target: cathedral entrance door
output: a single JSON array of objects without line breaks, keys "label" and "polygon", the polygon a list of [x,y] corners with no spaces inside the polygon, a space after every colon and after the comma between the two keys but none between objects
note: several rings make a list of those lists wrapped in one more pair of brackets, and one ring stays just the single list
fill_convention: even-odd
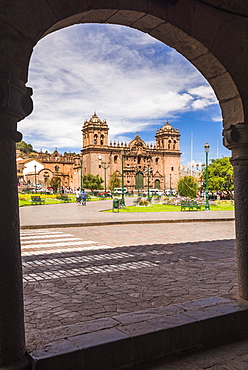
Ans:
[{"label": "cathedral entrance door", "polygon": [[155,182],[155,189],[159,189],[160,191],[160,180],[156,179]]},{"label": "cathedral entrance door", "polygon": [[143,173],[139,171],[139,172],[136,173],[136,183],[135,188],[139,190],[142,189],[143,189],[144,185],[144,177]]}]

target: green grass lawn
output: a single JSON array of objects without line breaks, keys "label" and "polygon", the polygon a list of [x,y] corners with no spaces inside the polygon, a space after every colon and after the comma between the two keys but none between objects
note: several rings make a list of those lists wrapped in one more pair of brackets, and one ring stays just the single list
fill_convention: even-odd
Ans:
[{"label": "green grass lawn", "polygon": [[[18,194],[19,200],[19,206],[28,206],[32,205],[31,198],[31,196],[40,196],[42,200],[43,198],[45,201],[45,203],[42,203],[47,205],[50,204],[57,204],[62,203],[64,202],[60,199],[57,199],[55,193],[54,195],[50,195],[35,193],[33,194]],[[75,202],[75,194],[68,194],[68,195],[71,200],[71,202]]]},{"label": "green grass lawn", "polygon": [[[45,205],[53,204],[57,204],[64,203],[61,199],[57,198],[57,194],[48,195],[44,194],[35,193],[29,194],[23,194],[19,193],[18,195],[19,199],[19,205],[20,207],[25,206],[29,206],[33,205],[31,201],[31,196],[40,196],[42,200],[43,198],[45,201]],[[67,194],[71,201],[67,203],[71,203],[76,202],[76,199],[75,194]],[[104,199],[98,197],[94,197],[92,195],[89,201],[104,200]]]},{"label": "green grass lawn", "polygon": [[[124,208],[120,208],[119,212],[172,212],[181,211],[181,206],[170,205],[154,204],[153,205],[145,206],[128,206]],[[233,204],[232,204],[224,203],[226,204],[222,204],[210,205],[210,210],[215,211],[225,211],[234,210],[234,208]],[[201,210],[204,211],[205,206],[202,206]],[[105,212],[112,212],[112,210],[109,210]],[[191,211],[182,211],[183,212],[193,212]]]}]

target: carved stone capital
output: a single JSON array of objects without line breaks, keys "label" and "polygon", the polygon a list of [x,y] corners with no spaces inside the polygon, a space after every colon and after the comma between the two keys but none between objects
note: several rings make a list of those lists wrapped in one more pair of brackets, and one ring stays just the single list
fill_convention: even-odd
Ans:
[{"label": "carved stone capital", "polygon": [[227,148],[232,150],[232,156],[231,161],[233,165],[240,164],[244,165],[248,165],[248,124],[244,123],[240,123],[236,125],[231,125],[227,127],[224,128],[223,133],[224,138],[223,139],[223,143]]},{"label": "carved stone capital", "polygon": [[10,73],[4,72],[0,72],[0,138],[7,137],[12,137],[15,141],[19,141],[22,139],[22,135],[17,131],[17,122],[23,119],[31,113],[33,109],[33,103],[31,98],[32,94],[32,88],[26,87],[24,82],[14,77]]},{"label": "carved stone capital", "polygon": [[248,123],[239,123],[239,124],[227,126],[223,131],[223,137],[224,135],[223,143],[228,149],[232,149],[236,147],[244,146],[248,146]]},{"label": "carved stone capital", "polygon": [[32,94],[32,88],[26,87],[23,81],[13,77],[11,74],[7,73],[0,72],[0,114],[5,113],[13,115],[17,118],[17,122],[23,119],[31,113],[33,109],[33,103],[31,98]]}]

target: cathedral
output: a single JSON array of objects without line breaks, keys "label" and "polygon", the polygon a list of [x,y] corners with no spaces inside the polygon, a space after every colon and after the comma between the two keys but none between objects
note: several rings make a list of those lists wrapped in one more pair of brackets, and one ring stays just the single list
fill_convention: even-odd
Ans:
[{"label": "cathedral", "polygon": [[124,172],[124,186],[128,192],[133,192],[141,190],[154,189],[166,190],[170,189],[177,190],[177,185],[179,178],[180,157],[181,155],[179,147],[180,141],[180,134],[178,129],[174,129],[168,122],[156,132],[155,138],[156,138],[155,144],[147,145],[138,134],[129,144],[121,142],[109,142],[108,137],[109,128],[107,122],[101,120],[95,112],[92,117],[84,122],[82,129],[82,149],[80,155],[70,153],[60,154],[56,149],[52,154],[40,151],[35,159],[26,159],[18,158],[17,162],[19,183],[27,181],[31,183],[37,182],[44,187],[49,186],[50,180],[54,177],[58,177],[60,180],[61,187],[75,189],[79,187],[83,187],[83,176],[89,174],[98,175],[104,179],[104,186],[109,187],[109,180],[115,172],[121,181]]},{"label": "cathedral", "polygon": [[124,186],[129,192],[142,189],[147,190],[149,181],[149,188],[166,190],[167,189],[172,189],[176,190],[179,178],[180,156],[181,155],[179,147],[180,141],[180,134],[178,129],[174,129],[168,122],[155,133],[156,141],[154,145],[147,145],[138,134],[129,144],[116,142],[109,142],[108,137],[109,128],[106,120],[102,121],[95,112],[90,119],[85,121],[82,130],[82,135],[83,147],[80,162],[74,169],[80,170],[84,176],[86,174],[100,175],[106,182],[106,188],[108,188],[109,179],[115,172],[121,178],[123,168],[124,174]]}]

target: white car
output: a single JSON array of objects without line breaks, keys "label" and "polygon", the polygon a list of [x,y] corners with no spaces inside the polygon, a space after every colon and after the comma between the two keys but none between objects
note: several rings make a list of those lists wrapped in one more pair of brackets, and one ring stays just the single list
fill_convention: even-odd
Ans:
[{"label": "white car", "polygon": [[176,195],[177,193],[178,192],[172,189],[167,189],[165,192],[166,195]]},{"label": "white car", "polygon": [[[114,188],[114,193],[117,194],[122,194],[122,188]],[[127,193],[127,189],[125,188],[123,188],[123,192],[124,194]]]},{"label": "white car", "polygon": [[[157,189],[149,189],[149,195],[163,195],[164,193],[164,191]],[[143,193],[147,195],[148,194],[148,190],[145,190]]]}]

